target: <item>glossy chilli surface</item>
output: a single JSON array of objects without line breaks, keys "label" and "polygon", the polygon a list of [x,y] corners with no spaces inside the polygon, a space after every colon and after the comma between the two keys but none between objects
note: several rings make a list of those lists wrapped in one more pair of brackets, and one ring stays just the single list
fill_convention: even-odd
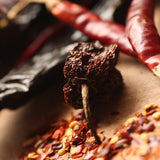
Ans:
[{"label": "glossy chilli surface", "polygon": [[136,0],[132,0],[128,13],[126,25],[126,32],[130,42],[132,46],[136,52],[140,60],[145,64],[146,64],[149,69],[154,72],[157,66],[160,65],[160,37],[154,24],[153,18],[154,4],[154,0],[140,0],[142,1]]},{"label": "glossy chilli surface", "polygon": [[102,20],[99,16],[85,8],[77,4],[72,3],[68,1],[64,1],[60,3],[53,7],[51,11],[53,15],[57,17],[59,19],[69,24],[76,29],[79,30],[89,37],[100,41],[104,44],[108,44],[117,43],[122,51],[128,54],[136,57],[137,56],[135,52],[133,50],[125,34],[125,27],[112,21]]}]

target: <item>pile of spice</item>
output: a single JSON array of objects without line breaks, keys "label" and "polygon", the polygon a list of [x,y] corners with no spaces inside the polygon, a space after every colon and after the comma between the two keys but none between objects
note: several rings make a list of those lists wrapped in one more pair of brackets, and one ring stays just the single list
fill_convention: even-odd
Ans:
[{"label": "pile of spice", "polygon": [[160,144],[160,107],[152,105],[148,105],[144,107],[145,109],[145,113],[137,113],[134,117],[130,118],[122,125],[115,132],[112,138],[106,140],[102,132],[98,132],[98,134],[101,139],[102,143],[98,145],[93,136],[84,117],[84,114],[82,113],[72,117],[72,118],[69,122],[63,121],[56,125],[51,124],[49,130],[43,134],[37,135],[33,138],[27,140],[24,144],[24,149],[20,156],[22,160],[65,160],[69,159],[70,160],[74,159],[83,160],[111,160],[109,159],[118,160],[138,159],[143,160],[156,159],[160,158],[160,152],[159,154]]},{"label": "pile of spice", "polygon": [[[91,131],[88,126],[88,122],[86,122],[85,118],[83,113],[80,113],[75,116],[73,116],[71,120],[69,122],[64,120],[62,121],[58,124],[51,124],[49,129],[44,133],[40,135],[41,134],[39,134],[32,138],[26,140],[23,145],[24,146],[23,151],[20,155],[20,159],[23,160],[31,160],[35,159],[40,160],[48,160],[52,159],[52,160],[83,159],[94,159],[99,158],[104,159],[106,158],[101,155],[99,155],[99,153],[102,148],[103,147],[100,148],[95,139]],[[99,137],[103,142],[105,138],[102,132],[98,132]]]},{"label": "pile of spice", "polygon": [[160,158],[160,151],[159,153],[160,145],[160,108],[157,106],[152,105],[148,105],[144,107],[145,111],[144,113],[139,113],[134,116],[134,117],[130,118],[124,123],[122,127],[116,131],[116,133],[112,138],[109,143],[112,144],[113,152],[116,148],[116,156],[113,157],[113,160],[129,160],[133,159],[144,160],[149,160],[154,159],[156,160]]}]

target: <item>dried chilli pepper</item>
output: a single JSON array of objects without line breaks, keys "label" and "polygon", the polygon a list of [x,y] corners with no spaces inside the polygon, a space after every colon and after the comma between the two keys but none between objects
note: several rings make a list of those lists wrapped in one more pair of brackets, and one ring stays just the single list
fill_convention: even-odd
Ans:
[{"label": "dried chilli pepper", "polygon": [[133,50],[125,34],[125,30],[124,26],[116,23],[112,21],[102,20],[99,16],[85,8],[77,4],[72,3],[68,1],[64,1],[58,3],[50,9],[51,13],[59,19],[69,24],[76,29],[79,30],[89,37],[93,39],[94,39],[98,40],[104,44],[108,44],[117,43],[122,51],[128,54],[136,57],[137,56],[135,52]]},{"label": "dried chilli pepper", "polygon": [[102,45],[98,42],[82,42],[78,43],[70,53],[66,59],[64,69],[63,68],[65,78],[67,79],[67,83],[65,84],[63,88],[65,101],[70,104],[75,108],[83,108],[84,110],[85,116],[87,120],[93,134],[98,144],[102,143],[101,142],[96,132],[91,116],[91,106],[95,106],[100,103],[96,103],[97,99],[101,103],[108,102],[116,91],[122,86],[122,78],[120,72],[115,69],[116,64],[118,59],[119,51],[118,45],[114,44],[107,46]]},{"label": "dried chilli pepper", "polygon": [[[38,49],[37,54],[24,64],[21,66],[13,69],[4,77],[0,80],[0,110],[4,108],[14,109],[19,107],[27,102],[32,98],[44,91],[49,85],[53,85],[54,82],[57,86],[57,81],[58,83],[60,82],[55,80],[58,79],[63,79],[62,66],[66,57],[67,53],[75,46],[75,42],[83,41],[87,41],[88,39],[86,36],[66,26],[66,28],[65,29],[61,31],[61,35],[56,36],[56,41],[55,38],[49,40],[42,46]],[[97,12],[101,10],[101,12],[105,11],[106,10],[100,2],[99,8],[95,8]],[[38,27],[39,23],[37,23]],[[43,35],[43,31],[41,34]],[[30,33],[28,36],[31,35]],[[65,34],[65,39],[64,37]],[[45,81],[46,83],[43,82]],[[26,82],[28,83],[23,83]]]},{"label": "dried chilli pepper", "polygon": [[53,24],[50,26],[44,29],[45,30],[41,33],[40,34],[28,47],[24,50],[20,56],[17,61],[17,64],[15,65],[19,65],[18,66],[22,64],[26,61],[38,51],[42,46],[43,45],[50,39],[52,38],[62,30],[65,26],[65,25],[61,23],[56,23],[58,24]]},{"label": "dried chilli pepper", "polygon": [[[61,38],[57,39],[58,43],[54,44],[52,50],[48,52],[43,52],[38,54],[31,58],[28,62],[17,68],[12,69],[9,73],[0,80],[0,110],[4,108],[15,109],[21,106],[26,103],[34,97],[42,92],[50,86],[54,84],[60,86],[58,85],[62,85],[63,77],[63,73],[62,73],[64,62],[64,60],[68,52],[75,44],[70,44],[72,39],[68,39],[66,35],[66,41],[70,42],[69,44],[64,43],[63,45],[61,42]],[[43,47],[49,47],[49,43],[48,43]]]},{"label": "dried chilli pepper", "polygon": [[114,45],[104,46],[97,42],[80,42],[72,49],[66,59],[64,69],[63,67],[64,76],[67,80],[67,82],[64,86],[63,88],[65,101],[72,106],[77,109],[78,108],[82,108],[81,87],[81,83],[82,85],[85,81],[86,82],[90,89],[90,102],[93,107],[96,104],[105,103],[109,101],[109,100],[116,90],[122,86],[122,78],[120,73],[115,67],[118,61],[119,51],[118,45]]},{"label": "dried chilli pepper", "polygon": [[[54,16],[70,25],[74,28],[78,30],[79,30],[90,38],[98,40],[104,44],[110,44],[117,43],[122,51],[127,54],[132,56],[137,57],[136,53],[135,52],[132,48],[128,39],[125,34],[125,30],[124,26],[116,23],[112,21],[103,20],[97,15],[86,8],[82,6],[68,1],[64,1],[58,0],[53,1],[45,0],[47,1],[41,0],[43,1],[37,0],[33,0],[27,1],[21,0],[16,6],[12,8],[8,14],[8,18],[12,19],[15,18],[16,14],[27,5],[32,2],[40,3],[44,3],[48,9],[52,14]],[[21,7],[18,9],[16,8]]]},{"label": "dried chilli pepper", "polygon": [[153,19],[154,4],[154,0],[140,0],[142,1],[136,0],[132,0],[129,10],[126,23],[126,33],[133,48],[136,52],[137,54],[139,59],[156,75],[160,78],[160,37],[154,24]]}]

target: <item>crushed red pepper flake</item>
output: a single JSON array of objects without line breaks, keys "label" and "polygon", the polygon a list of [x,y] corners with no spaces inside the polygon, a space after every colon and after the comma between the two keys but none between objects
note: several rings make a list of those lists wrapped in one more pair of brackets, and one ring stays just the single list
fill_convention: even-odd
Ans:
[{"label": "crushed red pepper flake", "polygon": [[[84,117],[84,114],[82,113],[72,117],[72,118],[69,122],[65,121],[62,123],[54,125],[52,123],[49,130],[45,133],[34,137],[29,139],[24,143],[23,147],[23,152],[21,152],[20,159],[23,160],[71,160],[119,160],[138,159],[145,160],[156,159],[160,158],[160,152],[159,154],[160,146],[160,119],[154,116],[157,112],[159,116],[160,107],[153,105],[146,108],[144,113],[137,113],[133,118],[129,118],[126,122],[117,129],[113,137],[103,141],[99,146],[93,136]],[[98,133],[104,136],[103,132]]]},{"label": "crushed red pepper flake", "polygon": [[[69,122],[67,121],[63,121],[63,123],[57,124],[55,125],[51,124],[49,130],[44,133],[45,134],[39,135],[38,134],[39,139],[35,139],[34,144],[32,139],[31,144],[27,143],[26,142],[29,142],[26,139],[24,150],[23,151],[20,156],[22,160],[28,160],[32,159],[41,160],[50,160],[50,159],[54,160],[79,159],[79,160],[84,159],[93,159],[98,158],[96,154],[97,150],[99,146],[96,141],[91,131],[88,126],[88,122],[86,122],[84,115],[84,113],[80,113],[75,116],[73,116]],[[103,134],[103,132],[101,132],[98,134]],[[105,136],[103,135],[101,136],[103,137]],[[29,150],[27,149],[30,148]]]}]

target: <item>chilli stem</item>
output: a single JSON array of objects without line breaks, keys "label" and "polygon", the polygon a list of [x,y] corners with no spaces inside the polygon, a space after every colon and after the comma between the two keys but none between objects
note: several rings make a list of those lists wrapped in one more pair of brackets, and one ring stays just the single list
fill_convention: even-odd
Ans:
[{"label": "chilli stem", "polygon": [[91,116],[91,112],[89,103],[89,99],[88,86],[86,84],[82,84],[81,87],[82,101],[84,111],[86,119],[88,122],[90,128],[92,132],[94,137],[98,144],[101,144],[100,138],[98,136],[96,132],[95,126],[93,125]]}]

